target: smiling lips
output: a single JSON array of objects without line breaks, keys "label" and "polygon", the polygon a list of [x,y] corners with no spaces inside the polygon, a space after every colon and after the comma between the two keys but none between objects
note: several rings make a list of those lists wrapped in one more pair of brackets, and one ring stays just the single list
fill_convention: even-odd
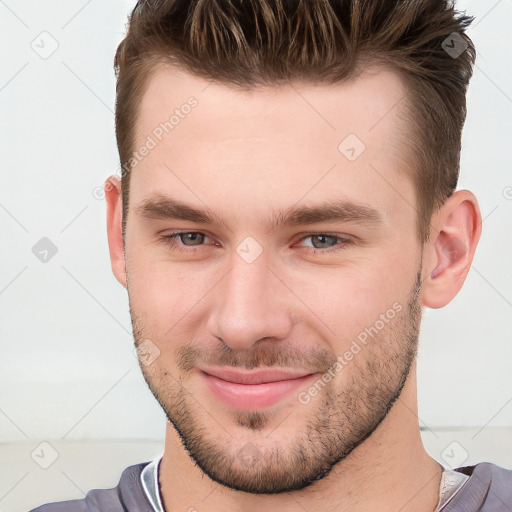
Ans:
[{"label": "smiling lips", "polygon": [[218,399],[232,408],[253,410],[266,408],[278,402],[299,388],[315,378],[317,374],[305,373],[304,371],[288,369],[271,369],[252,371],[241,371],[234,368],[221,367],[201,370],[200,374],[205,381],[210,392]]}]

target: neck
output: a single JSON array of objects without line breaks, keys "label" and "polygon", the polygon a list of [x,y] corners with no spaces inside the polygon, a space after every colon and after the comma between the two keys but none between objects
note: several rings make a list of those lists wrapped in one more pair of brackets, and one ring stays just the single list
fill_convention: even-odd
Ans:
[{"label": "neck", "polygon": [[383,512],[434,512],[438,501],[442,467],[428,455],[422,444],[417,417],[416,380],[415,368],[412,369],[401,395],[379,427],[344,460],[338,463],[328,476],[303,490],[283,494],[267,495],[256,495],[232,490],[213,481],[200,470],[189,457],[172,425],[167,423],[165,449],[160,468],[160,486],[165,510],[208,510],[212,512],[256,512],[260,510],[286,512],[300,508],[312,512],[320,511],[357,512],[376,510]]}]

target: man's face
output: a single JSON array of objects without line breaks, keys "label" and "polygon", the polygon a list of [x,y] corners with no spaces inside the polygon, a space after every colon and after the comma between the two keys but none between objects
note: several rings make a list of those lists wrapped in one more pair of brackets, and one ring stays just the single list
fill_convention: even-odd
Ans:
[{"label": "man's face", "polygon": [[[304,488],[325,475],[375,430],[403,388],[415,356],[420,319],[421,249],[416,237],[415,191],[398,137],[405,126],[397,118],[404,90],[397,75],[377,70],[337,86],[298,84],[243,93],[163,67],[153,76],[141,103],[136,148],[149,147],[148,154],[132,170],[126,237],[127,283],[136,344],[160,355],[150,364],[141,364],[144,377],[195,462],[212,479],[231,488],[254,493],[274,493]],[[207,212],[223,223],[200,223],[197,218],[172,218],[170,200]],[[287,215],[296,208],[324,208],[326,203],[339,206],[338,217],[319,220],[319,216]],[[248,376],[271,383],[232,383]],[[175,113],[171,128],[161,126]],[[186,234],[170,238],[177,230]]]}]

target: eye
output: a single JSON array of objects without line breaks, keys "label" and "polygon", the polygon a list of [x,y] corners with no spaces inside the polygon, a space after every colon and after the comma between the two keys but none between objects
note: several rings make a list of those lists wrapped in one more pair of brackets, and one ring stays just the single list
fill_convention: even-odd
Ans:
[{"label": "eye", "polygon": [[168,234],[161,237],[170,247],[179,251],[187,252],[194,249],[188,249],[185,247],[193,247],[203,245],[205,238],[209,238],[206,234],[199,232],[187,232],[181,231]]},{"label": "eye", "polygon": [[[162,236],[161,239],[174,250],[184,252],[193,252],[193,247],[204,245],[205,240],[210,238],[205,233],[199,232],[191,232],[179,231],[168,234]],[[345,248],[350,244],[354,242],[351,239],[327,233],[313,233],[301,238],[300,243],[310,238],[313,245],[309,245],[314,253],[325,253],[337,251]],[[309,247],[307,245],[302,247]]]},{"label": "eye", "polygon": [[310,234],[302,238],[301,241],[304,241],[311,238],[312,245],[310,245],[315,252],[319,250],[322,254],[323,253],[345,249],[348,244],[352,243],[352,240],[335,235],[324,233],[318,233],[314,234]]}]

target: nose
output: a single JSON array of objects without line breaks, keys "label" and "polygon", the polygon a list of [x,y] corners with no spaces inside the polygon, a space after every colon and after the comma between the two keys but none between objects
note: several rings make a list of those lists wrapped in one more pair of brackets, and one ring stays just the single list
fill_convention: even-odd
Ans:
[{"label": "nose", "polygon": [[208,321],[208,327],[210,335],[222,339],[226,345],[235,350],[245,350],[249,349],[262,338],[283,339],[288,336],[293,324],[291,313],[292,304],[288,304],[291,294],[287,288],[279,278],[276,270],[269,268],[265,252],[250,264],[236,254],[232,257],[232,268],[215,288],[214,305]]}]

